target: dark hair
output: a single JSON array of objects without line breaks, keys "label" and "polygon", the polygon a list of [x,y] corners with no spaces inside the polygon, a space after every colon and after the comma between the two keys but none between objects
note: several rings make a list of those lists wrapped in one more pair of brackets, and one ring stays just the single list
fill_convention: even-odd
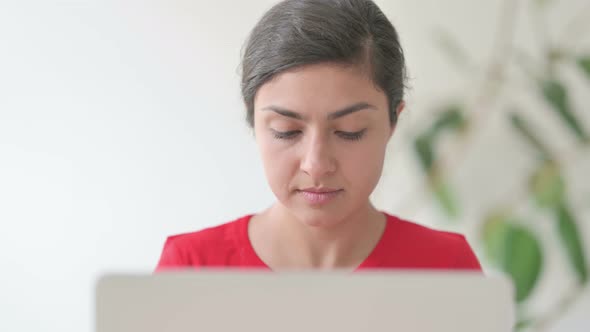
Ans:
[{"label": "dark hair", "polygon": [[404,56],[396,30],[376,4],[370,0],[284,0],[272,7],[260,20],[250,34],[243,54],[241,91],[247,110],[247,122],[252,128],[254,124],[254,99],[259,88],[278,74],[288,69],[305,65],[328,62],[363,66],[368,69],[372,80],[388,96],[390,121],[393,126],[397,120],[396,108],[403,99],[406,76]]}]

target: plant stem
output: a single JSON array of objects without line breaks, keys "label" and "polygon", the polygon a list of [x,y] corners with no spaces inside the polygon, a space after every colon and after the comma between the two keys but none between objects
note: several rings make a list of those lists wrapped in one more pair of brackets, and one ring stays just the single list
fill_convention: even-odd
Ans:
[{"label": "plant stem", "polygon": [[[487,117],[492,109],[493,104],[503,85],[505,68],[513,50],[513,39],[520,0],[504,0],[502,4],[500,19],[493,46],[492,56],[485,72],[483,81],[479,90],[474,99],[467,108],[473,111],[468,112],[469,120],[461,138],[446,156],[437,158],[433,165],[433,173],[446,179],[451,170],[455,169],[465,155],[474,134],[482,134],[481,126],[486,123]],[[425,180],[418,190],[401,204],[401,214],[412,215],[425,199],[429,196],[430,190],[429,181]]]}]

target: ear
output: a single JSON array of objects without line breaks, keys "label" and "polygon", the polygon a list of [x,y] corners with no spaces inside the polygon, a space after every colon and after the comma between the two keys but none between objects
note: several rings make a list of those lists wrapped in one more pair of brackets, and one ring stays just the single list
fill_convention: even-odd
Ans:
[{"label": "ear", "polygon": [[405,102],[403,99],[398,105],[397,110],[396,108],[396,113],[398,119],[399,117],[405,108]]},{"label": "ear", "polygon": [[396,122],[390,126],[390,130],[389,139],[390,139],[394,132],[398,122],[401,114],[405,108],[405,101],[402,100],[398,105],[395,112],[396,112]]}]

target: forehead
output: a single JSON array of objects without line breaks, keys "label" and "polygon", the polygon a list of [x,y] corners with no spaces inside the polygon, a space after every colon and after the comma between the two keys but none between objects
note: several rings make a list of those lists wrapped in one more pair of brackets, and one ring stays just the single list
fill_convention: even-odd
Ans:
[{"label": "forehead", "polygon": [[311,112],[328,112],[345,107],[355,103],[364,102],[383,108],[387,108],[387,97],[373,82],[366,71],[357,66],[327,63],[321,63],[299,67],[279,74],[259,88],[254,102],[255,110],[271,105],[278,106],[304,113]]}]

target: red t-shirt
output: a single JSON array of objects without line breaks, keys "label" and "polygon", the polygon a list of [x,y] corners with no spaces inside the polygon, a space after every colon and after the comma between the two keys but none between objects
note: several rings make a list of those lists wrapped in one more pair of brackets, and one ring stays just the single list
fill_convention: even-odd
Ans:
[{"label": "red t-shirt", "polygon": [[[366,269],[460,269],[481,271],[480,264],[463,235],[435,230],[409,222],[388,214],[385,231],[376,246],[366,259],[358,266],[357,270]],[[222,225],[195,232],[167,237],[156,271],[193,267],[234,268],[255,268],[270,269],[256,254],[249,240],[248,233],[248,224],[252,215],[248,215]]]}]

